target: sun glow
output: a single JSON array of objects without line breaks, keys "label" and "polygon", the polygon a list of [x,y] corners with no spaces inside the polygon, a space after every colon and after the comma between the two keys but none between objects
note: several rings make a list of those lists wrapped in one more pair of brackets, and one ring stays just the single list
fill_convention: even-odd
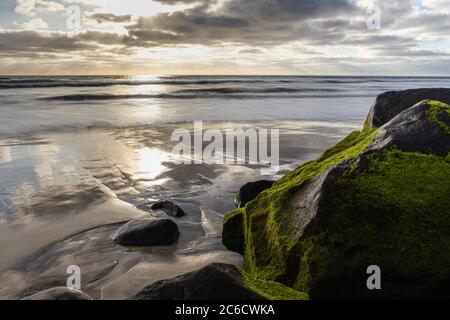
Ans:
[{"label": "sun glow", "polygon": [[163,172],[168,169],[162,164],[168,160],[168,155],[162,151],[158,149],[145,147],[145,148],[138,150],[139,158],[138,162],[137,162],[140,173],[144,175],[146,179],[155,179]]}]

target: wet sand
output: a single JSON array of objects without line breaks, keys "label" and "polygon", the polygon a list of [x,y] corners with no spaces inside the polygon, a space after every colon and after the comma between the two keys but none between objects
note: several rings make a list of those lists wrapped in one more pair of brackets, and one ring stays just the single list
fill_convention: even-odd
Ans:
[{"label": "wet sand", "polygon": [[[182,127],[192,131],[192,122],[154,127],[141,127],[114,129],[89,129],[78,131],[41,133],[37,135],[0,140],[0,284],[0,298],[9,299],[20,298],[54,286],[64,286],[67,278],[66,269],[69,265],[79,265],[82,273],[82,289],[96,299],[127,299],[149,284],[197,269],[211,262],[224,262],[242,265],[242,257],[225,249],[220,238],[223,215],[234,208],[234,198],[240,186],[250,181],[279,178],[282,174],[315,157],[349,133],[360,128],[361,120],[350,123],[322,121],[287,121],[267,123],[223,122],[204,123],[204,128],[280,128],[280,149],[281,171],[272,177],[262,176],[258,166],[237,165],[179,164],[171,149],[175,143],[170,141],[172,130]],[[139,217],[168,218],[163,212],[152,212],[144,205],[166,197],[176,203],[188,214],[182,218],[172,218],[179,226],[181,237],[177,243],[171,246],[147,248],[134,248],[115,245],[111,237],[120,225],[131,219]]]}]

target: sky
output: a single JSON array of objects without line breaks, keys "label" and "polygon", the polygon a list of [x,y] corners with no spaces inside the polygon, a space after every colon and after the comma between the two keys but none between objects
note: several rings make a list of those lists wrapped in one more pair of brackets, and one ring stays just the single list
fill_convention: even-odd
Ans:
[{"label": "sky", "polygon": [[123,74],[130,75],[218,74],[223,75],[333,75],[450,76],[450,0],[196,0],[0,0],[0,74],[7,75]]}]

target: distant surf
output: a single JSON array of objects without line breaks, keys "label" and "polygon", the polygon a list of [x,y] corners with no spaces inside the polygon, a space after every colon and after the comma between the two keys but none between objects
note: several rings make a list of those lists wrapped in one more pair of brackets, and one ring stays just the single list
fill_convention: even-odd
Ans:
[{"label": "distant surf", "polygon": [[0,136],[11,136],[48,131],[64,131],[91,128],[131,127],[169,123],[191,122],[199,120],[208,121],[262,121],[289,120],[354,122],[363,120],[375,96],[385,91],[424,87],[450,87],[450,77],[349,77],[327,76],[180,76],[158,77],[98,76],[2,76],[0,80]]},{"label": "distant surf", "polygon": [[131,77],[117,76],[93,76],[53,77],[15,77],[0,77],[0,89],[37,88],[78,87],[107,87],[120,85],[125,86],[160,85],[174,85],[178,86],[195,85],[236,84],[260,84],[289,83],[293,84],[300,83],[356,84],[371,83],[401,82],[436,82],[448,79],[447,77],[342,77],[298,76],[284,77],[276,76],[242,76],[238,77],[222,76],[202,76],[160,77],[148,80],[142,80]]}]

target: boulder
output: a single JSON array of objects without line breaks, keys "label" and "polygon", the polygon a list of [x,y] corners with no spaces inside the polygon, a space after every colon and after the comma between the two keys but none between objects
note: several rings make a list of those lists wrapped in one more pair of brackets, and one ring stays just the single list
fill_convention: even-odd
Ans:
[{"label": "boulder", "polygon": [[144,220],[132,220],[121,227],[114,235],[113,240],[120,245],[129,246],[145,246],[168,245],[175,243],[179,237],[179,230],[177,224],[171,220],[167,219],[146,219]]},{"label": "boulder", "polygon": [[242,282],[242,276],[238,268],[232,265],[217,263],[213,263],[197,271],[185,274],[172,279],[159,281],[145,288],[136,295],[133,299],[140,300],[266,300],[265,298],[245,286]]},{"label": "boulder", "polygon": [[[228,214],[224,221],[224,243],[226,247],[243,253],[248,272],[308,293],[312,299],[386,299],[449,298],[450,272],[450,213],[450,178],[449,105],[434,101],[427,101],[402,112],[379,129],[354,132],[336,146],[326,151],[319,159],[306,163],[279,180],[261,196],[247,205]],[[374,265],[381,268],[382,290],[369,290],[367,286],[368,267]]]},{"label": "boulder", "polygon": [[224,223],[222,231],[222,242],[227,249],[238,253],[244,256],[245,242],[245,225],[244,218],[243,209],[238,209],[232,212],[231,212],[224,217]]},{"label": "boulder", "polygon": [[154,210],[163,210],[167,215],[175,217],[182,217],[186,214],[185,213],[181,208],[172,202],[167,200],[163,201],[157,202],[151,205],[151,209]]},{"label": "boulder", "polygon": [[93,299],[83,292],[79,290],[74,289],[70,289],[66,287],[57,287],[49,289],[37,293],[23,299],[21,300],[91,300]]},{"label": "boulder", "polygon": [[386,92],[378,96],[368,115],[366,122],[366,128],[370,130],[380,127],[388,122],[400,113],[405,110],[424,100],[436,100],[450,105],[450,88],[425,88],[423,89],[413,89],[401,91],[394,91]]},{"label": "boulder", "polygon": [[382,127],[378,131],[374,136],[374,140],[367,148],[367,150],[377,150],[389,148],[394,148],[406,152],[418,152],[426,154],[434,154],[444,156],[449,152],[450,140],[450,136],[445,128],[450,126],[450,115],[446,112],[440,112],[440,110],[444,110],[446,106],[436,102],[424,101],[402,112]]},{"label": "boulder", "polygon": [[237,196],[235,201],[238,208],[240,208],[245,207],[247,203],[255,199],[260,193],[269,188],[273,185],[274,181],[262,180],[254,182],[250,182],[242,186]]}]

